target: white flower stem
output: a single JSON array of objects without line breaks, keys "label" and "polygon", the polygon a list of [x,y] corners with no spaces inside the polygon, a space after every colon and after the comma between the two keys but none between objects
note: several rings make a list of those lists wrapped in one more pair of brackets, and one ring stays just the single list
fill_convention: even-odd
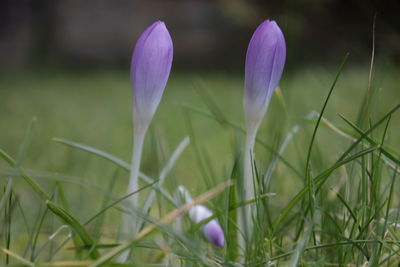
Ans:
[{"label": "white flower stem", "polygon": [[[129,194],[138,190],[139,188],[138,179],[140,167],[142,151],[144,140],[145,135],[147,131],[147,127],[135,127],[134,134],[133,147],[130,176],[128,188],[126,194]],[[135,223],[138,219],[138,217],[132,216],[131,211],[137,209],[139,200],[139,193],[135,193],[134,195],[130,196],[128,205],[130,213],[124,214],[123,219],[123,225],[122,229],[123,231],[123,235],[134,235],[137,229],[135,229],[135,225],[139,224]]]},{"label": "white flower stem", "polygon": [[[138,183],[138,179],[140,167],[144,138],[147,131],[147,127],[136,127],[139,129],[135,129],[134,133],[133,152],[132,156],[130,176],[129,183],[127,191],[127,194],[131,193],[138,190],[139,188]],[[130,197],[132,205],[135,209],[138,206],[139,194],[137,193]]]},{"label": "white flower stem", "polygon": [[[254,154],[253,152],[258,126],[257,124],[252,124],[247,127],[245,149],[244,153],[244,157],[243,170],[244,168],[243,178],[242,201],[246,201],[255,197],[254,187],[255,183],[253,175],[253,164]],[[252,220],[253,216],[252,209],[253,205],[245,205],[240,208],[238,214],[239,216],[238,221],[239,229],[238,238],[239,246],[244,252],[246,248],[246,239],[248,240],[251,238],[253,230],[253,222]]]},{"label": "white flower stem", "polygon": [[[134,125],[134,131],[131,167],[129,183],[127,191],[127,194],[137,191],[139,188],[138,180],[144,139],[148,126],[138,125]],[[127,206],[129,207],[128,213],[124,213],[122,221],[122,233],[121,240],[126,240],[126,237],[130,237],[134,236],[139,229],[137,229],[140,224],[138,221],[139,217],[133,216],[132,211],[137,209],[139,200],[139,193],[136,193],[129,198],[129,202]],[[128,258],[131,250],[127,250],[119,256],[118,259],[119,262],[125,262]]]}]

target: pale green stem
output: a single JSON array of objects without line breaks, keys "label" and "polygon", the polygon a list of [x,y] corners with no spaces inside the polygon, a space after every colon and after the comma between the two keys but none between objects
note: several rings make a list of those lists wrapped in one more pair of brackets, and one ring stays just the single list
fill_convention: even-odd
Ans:
[{"label": "pale green stem", "polygon": [[[140,167],[144,138],[148,128],[147,126],[145,127],[135,127],[134,135],[133,150],[131,165],[130,177],[127,192],[127,194],[131,193],[138,190],[139,188],[138,183],[138,179]],[[139,194],[137,193],[130,197],[133,208],[135,208],[138,206]]]},{"label": "pale green stem", "polygon": [[[244,160],[243,166],[244,168],[243,179],[242,200],[244,201],[255,198],[254,187],[255,183],[253,175],[253,163],[254,155],[253,151],[256,137],[259,125],[258,123],[248,125],[246,134],[246,138]],[[244,252],[246,247],[246,239],[248,240],[251,238],[253,230],[253,223],[252,218],[253,216],[252,209],[255,205],[243,205],[239,210],[239,216],[238,223],[240,231],[239,230],[238,237],[239,246]]]},{"label": "pale green stem", "polygon": [[[144,140],[148,127],[148,125],[134,125],[134,132],[133,149],[130,174],[129,185],[128,184],[127,194],[137,191],[139,188],[138,179],[140,168],[141,159]],[[128,239],[135,235],[138,231],[137,226],[141,224],[137,221],[141,219],[135,216],[131,213],[124,213],[123,217],[122,226],[122,235],[121,239],[124,240]],[[139,197],[139,193],[136,193],[129,198],[129,203],[128,207],[130,207],[129,212],[133,210],[136,211],[138,207]],[[129,256],[129,249],[119,256],[119,261],[123,262],[127,260]]]}]

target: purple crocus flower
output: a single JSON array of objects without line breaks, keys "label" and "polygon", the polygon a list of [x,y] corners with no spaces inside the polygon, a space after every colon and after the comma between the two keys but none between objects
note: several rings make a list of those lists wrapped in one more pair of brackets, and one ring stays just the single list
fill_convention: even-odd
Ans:
[{"label": "purple crocus flower", "polygon": [[[131,80],[133,88],[133,126],[134,124],[133,149],[130,177],[127,194],[137,191],[139,189],[138,180],[141,158],[143,144],[146,133],[153,116],[159,104],[168,79],[172,64],[173,50],[172,40],[164,22],[157,21],[145,30],[137,41],[133,54],[131,64]],[[123,221],[123,227],[124,233],[134,234],[138,229],[140,222],[131,216],[125,215]],[[132,208],[136,210],[138,206],[139,194],[135,193],[130,199],[132,202]]]},{"label": "purple crocus flower", "polygon": [[[204,235],[210,242],[219,247],[224,247],[224,234],[223,230],[216,219],[213,219],[203,225],[202,228]],[[206,207],[202,205],[194,205],[189,211],[189,216],[193,222],[198,223],[209,218],[213,216],[213,213]],[[191,202],[193,201],[188,191],[183,186],[179,186],[178,189],[184,197],[186,202]]]},{"label": "purple crocus flower", "polygon": [[[131,78],[133,89],[133,113],[134,135],[134,141],[133,154],[131,168],[130,183],[128,189],[128,193],[138,190],[138,178],[143,141],[148,127],[158,106],[168,79],[172,63],[173,49],[172,41],[168,31],[164,23],[158,20],[144,31],[137,42],[134,50],[131,65]],[[136,193],[132,198],[135,208],[137,205],[137,201],[138,197]]]},{"label": "purple crocus flower", "polygon": [[[207,239],[215,245],[219,247],[223,247],[224,245],[224,233],[221,227],[215,218],[205,224],[202,228],[205,236]],[[206,207],[202,205],[195,205],[190,209],[189,214],[190,218],[196,223],[200,223],[202,221],[207,219],[212,216],[213,216],[213,213]]]},{"label": "purple crocus flower", "polygon": [[205,235],[210,242],[219,247],[224,247],[224,233],[221,227],[215,219],[204,225],[203,230]]},{"label": "purple crocus flower", "polygon": [[[244,185],[241,191],[243,200],[255,199],[254,185],[257,184],[253,178],[253,170],[252,163],[254,159],[253,149],[258,129],[265,114],[271,97],[280,80],[283,71],[286,55],[286,47],[283,33],[275,21],[266,20],[257,28],[252,37],[249,44],[246,57],[245,72],[244,97],[244,109],[246,124],[246,140],[244,158]],[[240,246],[245,249],[245,237],[250,238],[253,232],[253,225],[252,221],[253,215],[253,210],[252,205],[245,205],[239,209],[238,218],[238,224],[240,229],[238,238]]]},{"label": "purple crocus flower", "polygon": [[169,33],[163,21],[158,21],[154,23],[143,32],[136,44],[133,55],[131,65],[131,78],[133,89],[133,96],[134,106],[133,108],[135,124],[148,125],[152,118],[158,106],[168,79],[172,63],[173,51],[173,44]]},{"label": "purple crocus flower", "polygon": [[285,62],[286,54],[286,47],[283,33],[275,21],[266,20],[257,28],[253,35],[249,44],[246,57],[245,72],[244,107],[247,124],[254,124],[257,129],[266,111],[272,94],[280,81]]}]

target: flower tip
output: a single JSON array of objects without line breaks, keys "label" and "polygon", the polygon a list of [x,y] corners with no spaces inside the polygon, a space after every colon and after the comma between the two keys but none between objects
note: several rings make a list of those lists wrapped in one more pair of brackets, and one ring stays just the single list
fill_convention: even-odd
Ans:
[{"label": "flower tip", "polygon": [[169,33],[165,23],[163,21],[159,20],[154,22],[144,31],[144,32],[142,35],[144,39],[147,39],[150,34],[156,30],[161,31],[155,34],[159,35],[164,32],[164,34],[168,35],[169,39]]},{"label": "flower tip", "polygon": [[275,20],[270,20],[268,19],[263,22],[257,27],[256,32],[262,31],[260,32],[263,32],[258,34],[265,34],[266,32],[270,32],[275,34],[278,35],[283,35],[283,34],[279,26]]},{"label": "flower tip", "polygon": [[156,21],[151,25],[155,27],[154,28],[159,26],[167,28],[166,27],[166,25],[164,21],[158,20]]},{"label": "flower tip", "polygon": [[261,23],[260,26],[268,24],[275,21],[268,19],[267,19]]},{"label": "flower tip", "polygon": [[222,229],[216,220],[212,220],[204,226],[204,233],[207,239],[215,245],[221,248],[224,247],[224,233]]}]

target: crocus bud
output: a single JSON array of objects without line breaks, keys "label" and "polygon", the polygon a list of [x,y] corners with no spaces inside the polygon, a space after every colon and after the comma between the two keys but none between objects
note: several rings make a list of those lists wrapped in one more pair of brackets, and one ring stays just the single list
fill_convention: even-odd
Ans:
[{"label": "crocus bud", "polygon": [[[131,80],[133,88],[133,116],[134,132],[133,153],[131,167],[130,177],[127,194],[138,191],[138,178],[140,166],[143,143],[147,129],[158,106],[168,79],[172,63],[173,49],[172,41],[168,31],[164,23],[160,21],[154,23],[143,32],[136,44],[131,63]],[[137,223],[129,216],[125,216],[123,227],[125,233],[135,233],[141,222]],[[132,207],[136,209],[138,206],[139,194],[137,193],[130,198],[132,202]]]},{"label": "crocus bud", "polygon": [[[215,245],[219,247],[224,247],[224,233],[221,227],[216,219],[213,219],[208,222],[202,226],[203,233],[207,239]],[[208,208],[202,205],[194,205],[189,211],[189,216],[194,223],[198,223],[211,217],[213,214]],[[192,199],[189,193],[183,186],[179,186],[178,189],[183,196],[186,202],[192,202]]]},{"label": "crocus bud", "polygon": [[158,106],[168,79],[172,63],[173,51],[173,46],[171,38],[164,22],[157,21],[144,31],[137,42],[134,50],[131,65],[131,80],[133,88],[133,97],[134,105],[133,109],[135,125],[139,125],[148,126]]},{"label": "crocus bud", "polygon": [[246,121],[249,126],[258,127],[267,109],[271,96],[278,84],[280,80],[284,66],[286,55],[286,47],[283,33],[275,21],[266,20],[257,28],[253,35],[249,44],[246,56],[245,73],[244,106]]},{"label": "crocus bud", "polygon": [[[246,56],[244,94],[244,110],[247,129],[246,130],[246,140],[244,158],[244,174],[243,178],[244,182],[241,192],[243,201],[255,198],[254,186],[256,183],[253,176],[254,146],[258,129],[265,114],[271,97],[281,78],[286,56],[286,49],[284,37],[282,32],[275,21],[266,20],[257,28],[252,37],[249,44]],[[253,221],[254,209],[252,205],[247,205],[239,208],[238,219],[238,224],[240,231],[238,231],[238,241],[243,250],[246,246],[244,237],[251,238],[253,231]]]}]

